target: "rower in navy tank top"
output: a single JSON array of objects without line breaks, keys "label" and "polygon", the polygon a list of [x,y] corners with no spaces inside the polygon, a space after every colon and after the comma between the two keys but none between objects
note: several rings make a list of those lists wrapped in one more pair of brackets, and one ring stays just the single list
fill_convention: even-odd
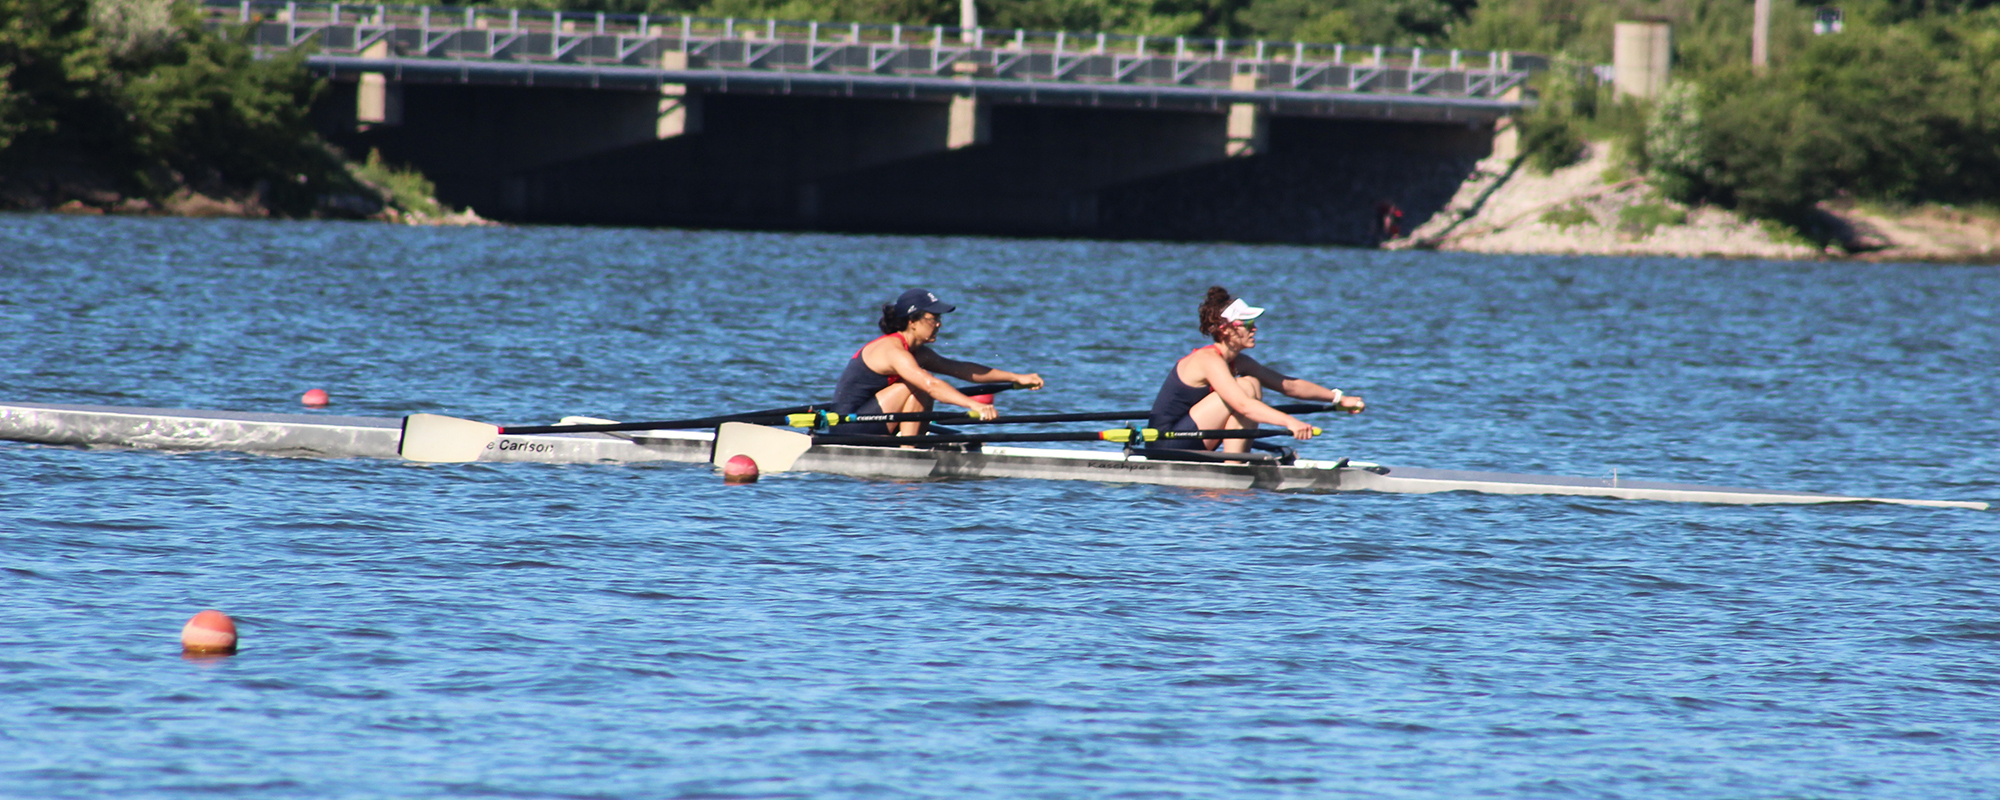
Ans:
[{"label": "rower in navy tank top", "polygon": [[[876,395],[900,379],[894,375],[880,375],[870,370],[862,356],[868,345],[864,345],[854,353],[845,367],[837,382],[831,410],[842,414],[879,413],[879,408],[866,412],[860,411],[877,402]],[[887,334],[872,340],[869,344],[892,338],[896,339],[904,350],[909,350],[908,338],[899,332]]]},{"label": "rower in navy tank top", "polygon": [[[973,382],[1001,382],[1038,390],[1044,383],[1038,374],[1010,372],[975,363],[944,358],[928,346],[937,340],[943,314],[956,309],[922,288],[905,291],[895,302],[884,306],[878,326],[883,335],[863,346],[850,358],[835,387],[832,411],[844,414],[907,413],[930,411],[937,401],[969,409],[984,420],[998,416],[992,404],[971,399],[931,373],[939,373]],[[921,423],[880,424],[852,423],[833,427],[835,433],[916,435],[924,429]]]},{"label": "rower in navy tank top", "polygon": [[[1257,321],[1266,309],[1252,307],[1219,287],[1211,287],[1198,311],[1200,330],[1215,342],[1193,351],[1170,367],[1149,414],[1148,427],[1182,431],[1254,428],[1260,423],[1281,426],[1300,439],[1312,438],[1314,427],[1263,402],[1263,393],[1267,388],[1295,398],[1329,402],[1352,414],[1366,409],[1362,398],[1283,374],[1258,362],[1243,352],[1256,346]],[[1151,445],[1156,448],[1221,450],[1225,452],[1246,452],[1249,439],[1209,439],[1205,440],[1168,440]]]}]

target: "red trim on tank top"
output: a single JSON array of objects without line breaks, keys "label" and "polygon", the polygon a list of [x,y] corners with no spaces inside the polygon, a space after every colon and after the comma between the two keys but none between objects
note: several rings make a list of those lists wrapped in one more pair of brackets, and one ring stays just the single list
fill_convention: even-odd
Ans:
[{"label": "red trim on tank top", "polygon": [[[859,358],[866,347],[884,339],[892,337],[896,338],[903,344],[903,348],[907,351],[911,348],[907,339],[900,333],[890,333],[878,337],[865,344],[855,352],[852,358]],[[892,385],[900,381],[900,376],[892,374],[886,376],[887,384]]]},{"label": "red trim on tank top", "polygon": [[1217,343],[1196,348],[1189,353],[1184,359],[1197,354],[1205,349],[1214,348],[1218,348],[1218,354],[1223,356],[1226,363],[1231,365],[1233,370],[1233,358],[1222,351],[1220,343]]},{"label": "red trim on tank top", "polygon": [[[1220,343],[1217,343],[1196,348],[1181,360],[1189,359],[1203,350],[1213,347],[1218,349],[1218,355],[1223,355],[1225,362],[1230,368],[1232,375],[1235,375],[1233,358],[1226,355],[1220,349]],[[1178,360],[1176,366],[1176,379],[1178,379]],[[1183,385],[1187,385],[1191,388],[1197,388],[1183,381]],[[1213,387],[1211,385],[1208,390],[1213,391]]]}]

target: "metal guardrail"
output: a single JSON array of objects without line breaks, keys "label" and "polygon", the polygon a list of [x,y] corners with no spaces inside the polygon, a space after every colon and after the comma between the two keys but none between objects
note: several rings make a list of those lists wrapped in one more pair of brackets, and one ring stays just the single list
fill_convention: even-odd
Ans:
[{"label": "metal guardrail", "polygon": [[1497,98],[1529,77],[1526,60],[1514,53],[1216,39],[852,23],[538,11],[487,8],[303,3],[272,0],[206,0],[211,22],[255,25],[254,42],[261,47],[294,48],[310,44],[331,55],[410,59],[872,76],[941,77],[1048,84],[1148,86],[1286,92]]}]

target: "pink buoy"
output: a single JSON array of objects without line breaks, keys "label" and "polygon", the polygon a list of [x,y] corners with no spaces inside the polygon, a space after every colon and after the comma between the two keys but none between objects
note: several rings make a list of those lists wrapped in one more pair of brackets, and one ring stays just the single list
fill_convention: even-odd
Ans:
[{"label": "pink buoy", "polygon": [[725,482],[731,484],[744,484],[756,482],[760,476],[760,471],[758,466],[752,458],[746,455],[739,454],[731,457],[726,461],[723,470]]},{"label": "pink buoy", "polygon": [[237,648],[237,632],[232,619],[222,612],[212,609],[199,612],[183,628],[181,636],[184,652],[190,654],[233,654]]},{"label": "pink buoy", "polygon": [[301,403],[306,406],[313,407],[324,407],[330,403],[330,396],[324,389],[314,388],[305,392],[301,397]]}]

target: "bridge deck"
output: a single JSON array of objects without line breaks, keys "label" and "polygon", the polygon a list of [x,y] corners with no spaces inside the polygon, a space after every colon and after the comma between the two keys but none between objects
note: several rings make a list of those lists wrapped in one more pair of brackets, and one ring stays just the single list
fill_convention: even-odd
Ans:
[{"label": "bridge deck", "polygon": [[1279,115],[1487,121],[1522,107],[1507,94],[1529,76],[1516,54],[1205,39],[827,23],[483,9],[209,0],[209,16],[217,22],[251,24],[256,45],[266,48],[318,47],[311,66],[334,79],[378,71],[394,80],[654,91],[668,83],[720,92],[833,94],[927,100],[972,94],[1004,103],[1126,105],[1171,109],[1221,109],[1235,103],[1256,103]]}]

